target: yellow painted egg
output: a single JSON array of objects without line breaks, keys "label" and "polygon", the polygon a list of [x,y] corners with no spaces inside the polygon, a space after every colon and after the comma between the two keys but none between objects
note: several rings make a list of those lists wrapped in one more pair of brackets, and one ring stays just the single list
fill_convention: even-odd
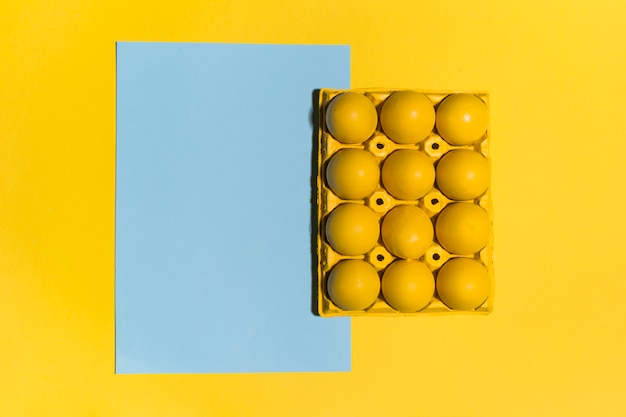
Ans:
[{"label": "yellow painted egg", "polygon": [[380,176],[380,171],[378,163],[374,157],[370,152],[360,149],[344,149],[332,156],[326,168],[326,179],[331,190],[339,197],[345,199],[363,199],[372,193],[378,185]]},{"label": "yellow painted egg", "polygon": [[402,149],[394,152],[386,158],[382,168],[382,181],[385,188],[390,194],[396,198],[404,200],[415,200],[421,198],[432,189],[435,179],[435,171],[433,163],[428,156],[417,150]]},{"label": "yellow painted egg", "polygon": [[343,310],[354,311],[363,310],[372,305],[376,300],[380,291],[380,281],[379,276],[375,269],[368,263],[362,260],[351,259],[339,262],[331,271],[327,283],[327,289],[329,296],[333,303]]},{"label": "yellow painted egg", "polygon": [[347,92],[338,95],[331,100],[326,110],[326,124],[329,131],[334,138],[343,143],[350,144],[360,143],[369,138],[375,131],[377,124],[377,112],[373,102],[368,99],[365,95],[353,92]]},{"label": "yellow painted egg", "polygon": [[467,149],[458,149],[446,153],[440,160],[437,166],[436,173],[436,182],[441,192],[449,198],[455,200],[471,200],[480,196],[487,190],[489,183],[489,170],[487,159],[478,152]]},{"label": "yellow painted egg", "polygon": [[421,262],[410,260],[398,260],[391,264],[385,271],[382,280],[382,292],[386,302],[395,309],[401,312],[408,313],[419,311],[428,305],[431,301],[433,297],[435,289],[435,283],[433,275],[429,268]]},{"label": "yellow painted egg", "polygon": [[436,124],[437,130],[440,136],[449,143],[453,145],[468,145],[473,143],[479,139],[485,134],[488,124],[488,112],[485,103],[479,98],[472,94],[452,94],[444,99],[437,108],[436,117]]},{"label": "yellow painted egg", "polygon": [[462,202],[464,203],[455,203],[445,207],[443,211],[438,216],[435,227],[435,231],[438,242],[445,250],[451,253],[461,255],[467,255],[475,253],[484,248],[488,243],[490,235],[490,220],[487,211],[475,204]]},{"label": "yellow painted egg", "polygon": [[351,256],[364,254],[373,248],[378,240],[380,232],[378,218],[374,212],[369,208],[361,204],[350,203],[346,203],[338,206],[331,212],[326,221],[326,238],[328,242],[334,250],[341,254]]},{"label": "yellow painted egg", "polygon": [[467,311],[473,310],[481,306],[489,296],[490,292],[490,282],[487,270],[480,262],[470,258],[454,258],[445,263],[437,274],[436,287],[439,298],[451,309]]},{"label": "yellow painted egg", "polygon": [[385,246],[391,253],[398,257],[406,259],[416,259],[423,255],[432,244],[433,236],[433,227],[430,219],[422,209],[412,205],[401,205],[390,210],[383,220],[381,229],[382,239]]},{"label": "yellow painted egg", "polygon": [[435,111],[432,102],[423,94],[412,91],[399,91],[390,95],[384,102],[381,112],[381,126],[386,135],[395,142],[401,144],[414,144],[426,138],[432,132],[435,122]]}]

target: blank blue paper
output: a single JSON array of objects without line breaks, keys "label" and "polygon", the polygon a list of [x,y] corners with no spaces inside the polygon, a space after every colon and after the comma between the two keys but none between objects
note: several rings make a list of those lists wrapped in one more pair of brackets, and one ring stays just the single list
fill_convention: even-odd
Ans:
[{"label": "blank blue paper", "polygon": [[116,294],[116,373],[225,373],[350,371],[351,365],[350,321],[346,318],[323,319],[312,314],[311,189],[313,127],[311,119],[313,90],[324,87],[349,88],[349,46],[250,45],[183,43],[117,43]]}]

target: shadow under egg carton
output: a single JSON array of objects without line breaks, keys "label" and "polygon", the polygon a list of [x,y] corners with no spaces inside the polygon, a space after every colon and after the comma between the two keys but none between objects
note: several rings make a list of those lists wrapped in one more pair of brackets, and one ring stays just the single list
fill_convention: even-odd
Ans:
[{"label": "shadow under egg carton", "polygon": [[[374,103],[379,118],[383,102],[394,92],[407,90],[360,89],[344,90],[321,89],[319,95],[319,112],[317,154],[317,290],[318,314],[325,317],[340,316],[409,316],[429,314],[489,314],[493,308],[494,282],[492,257],[493,235],[491,227],[488,244],[478,252],[468,255],[449,254],[439,243],[435,234],[431,245],[421,257],[415,260],[423,263],[432,271],[435,278],[439,269],[450,259],[462,257],[475,259],[486,267],[490,282],[490,293],[486,301],[474,310],[454,310],[443,304],[436,291],[428,305],[419,311],[408,313],[401,312],[388,305],[381,291],[374,303],[363,311],[344,310],[335,305],[329,296],[326,284],[328,276],[333,267],[343,260],[350,259],[364,260],[374,267],[380,278],[389,265],[400,258],[390,253],[380,238],[372,250],[360,256],[346,256],[335,251],[327,241],[325,229],[327,217],[336,207],[344,203],[354,203],[366,205],[377,215],[379,225],[386,214],[392,209],[401,205],[411,205],[419,207],[428,215],[434,227],[438,214],[450,203],[469,202],[480,206],[486,210],[492,225],[493,213],[489,186],[484,194],[473,200],[451,200],[440,191],[436,183],[423,197],[415,200],[399,200],[389,194],[380,180],[374,191],[363,199],[348,200],[338,197],[328,186],[325,175],[327,164],[334,154],[344,149],[359,149],[367,151],[377,160],[379,170],[387,157],[397,150],[404,149],[418,150],[426,154],[436,168],[439,159],[452,150],[467,149],[475,151],[486,157],[490,172],[489,144],[490,132],[488,124],[484,135],[469,145],[451,145],[438,134],[435,126],[426,138],[414,144],[400,144],[395,142],[384,133],[379,120],[374,133],[368,139],[356,144],[345,144],[335,139],[326,127],[326,107],[335,96],[345,92],[362,93]],[[429,97],[436,111],[440,102],[451,94],[468,93],[480,98],[489,110],[489,100],[487,92],[466,92],[462,91],[432,92],[410,89]]]}]

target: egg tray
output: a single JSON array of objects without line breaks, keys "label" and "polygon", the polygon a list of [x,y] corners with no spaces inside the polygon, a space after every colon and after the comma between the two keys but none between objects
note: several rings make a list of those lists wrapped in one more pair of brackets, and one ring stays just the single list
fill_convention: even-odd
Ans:
[{"label": "egg tray", "polygon": [[[325,231],[326,216],[341,203],[360,203],[366,205],[378,216],[379,224],[384,216],[393,208],[403,204],[416,205],[426,213],[434,224],[439,213],[450,203],[458,202],[447,198],[438,188],[436,183],[426,195],[418,200],[397,200],[387,192],[380,181],[374,192],[363,200],[345,200],[338,197],[327,185],[325,175],[326,164],[335,153],[343,149],[351,148],[368,150],[375,158],[380,167],[387,156],[399,149],[417,149],[426,154],[435,166],[440,158],[448,152],[457,149],[470,149],[480,153],[486,158],[491,171],[489,152],[490,129],[489,124],[482,138],[467,146],[453,146],[438,135],[435,127],[425,139],[416,144],[408,145],[398,144],[385,135],[379,121],[373,136],[359,144],[344,144],[332,137],[326,126],[326,108],[330,101],[339,94],[346,92],[362,93],[373,102],[379,115],[385,99],[395,92],[407,90],[363,89],[341,90],[321,89],[319,93],[319,114],[317,156],[317,311],[321,317],[346,316],[410,316],[430,314],[488,314],[493,310],[494,280],[492,256],[493,230],[491,226],[487,246],[477,253],[463,256],[449,253],[439,245],[435,234],[432,244],[420,259],[433,273],[436,280],[438,269],[451,259],[457,257],[473,258],[483,264],[487,269],[490,282],[490,294],[482,305],[471,311],[452,310],[439,299],[436,290],[432,301],[424,308],[414,313],[404,313],[396,310],[386,303],[381,290],[376,301],[368,309],[357,311],[346,311],[335,305],[329,297],[326,284],[329,273],[336,264],[345,259],[361,259],[372,265],[381,277],[386,268],[397,258],[386,249],[380,237],[374,248],[362,256],[346,256],[338,253],[326,242]],[[469,93],[481,99],[489,110],[489,94],[482,91],[437,91],[411,90],[425,95],[431,100],[436,111],[440,102],[450,94]],[[491,225],[493,220],[491,197],[491,185],[485,193],[471,202],[486,209]]]}]

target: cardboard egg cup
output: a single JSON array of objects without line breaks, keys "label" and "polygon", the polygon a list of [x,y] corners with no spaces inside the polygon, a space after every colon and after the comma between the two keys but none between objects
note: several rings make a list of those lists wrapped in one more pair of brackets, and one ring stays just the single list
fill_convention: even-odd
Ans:
[{"label": "cardboard egg cup", "polygon": [[[452,146],[437,134],[436,128],[423,140],[418,143],[409,145],[398,144],[385,135],[379,122],[373,136],[359,144],[344,144],[332,137],[326,126],[326,109],[329,102],[339,94],[350,91],[364,94],[373,102],[379,115],[385,99],[397,90],[367,89],[341,90],[321,89],[319,93],[319,117],[317,151],[317,313],[323,317],[342,316],[407,316],[431,314],[489,314],[493,308],[494,280],[492,256],[493,236],[493,227],[490,228],[490,236],[487,246],[477,253],[465,256],[477,260],[487,268],[490,284],[490,293],[486,301],[473,311],[459,311],[450,309],[438,297],[436,291],[430,303],[423,309],[413,313],[405,313],[397,311],[386,302],[381,292],[375,302],[365,310],[357,311],[346,311],[335,305],[329,297],[326,285],[329,273],[336,264],[345,259],[361,259],[372,265],[381,277],[386,268],[394,261],[398,259],[385,248],[381,238],[370,252],[360,256],[346,256],[338,253],[328,244],[325,234],[325,224],[327,216],[340,204],[349,202],[363,204],[369,207],[379,218],[379,223],[390,210],[400,205],[406,204],[418,206],[429,216],[434,225],[438,215],[447,205],[458,201],[449,199],[437,188],[437,184],[423,197],[417,200],[398,200],[388,193],[380,181],[375,190],[366,198],[359,200],[346,200],[340,198],[328,187],[325,176],[327,162],[334,154],[343,149],[354,148],[369,151],[381,166],[387,156],[399,149],[412,149],[421,151],[429,157],[435,166],[440,158],[448,152],[457,149],[468,149],[476,151],[486,157],[490,168],[489,146],[490,136],[489,125],[483,137],[468,146]],[[425,254],[417,260],[423,262],[433,273],[436,279],[438,270],[449,260],[461,256],[449,253],[439,245],[436,236]],[[489,111],[489,98],[486,92],[465,91],[433,92],[418,90],[410,90],[424,94],[432,101],[436,111],[439,103],[450,94],[461,93],[473,94],[482,100]],[[475,200],[466,201],[480,206],[487,211],[491,224],[493,220],[493,213],[491,201],[491,189],[490,184],[486,192]]]}]

